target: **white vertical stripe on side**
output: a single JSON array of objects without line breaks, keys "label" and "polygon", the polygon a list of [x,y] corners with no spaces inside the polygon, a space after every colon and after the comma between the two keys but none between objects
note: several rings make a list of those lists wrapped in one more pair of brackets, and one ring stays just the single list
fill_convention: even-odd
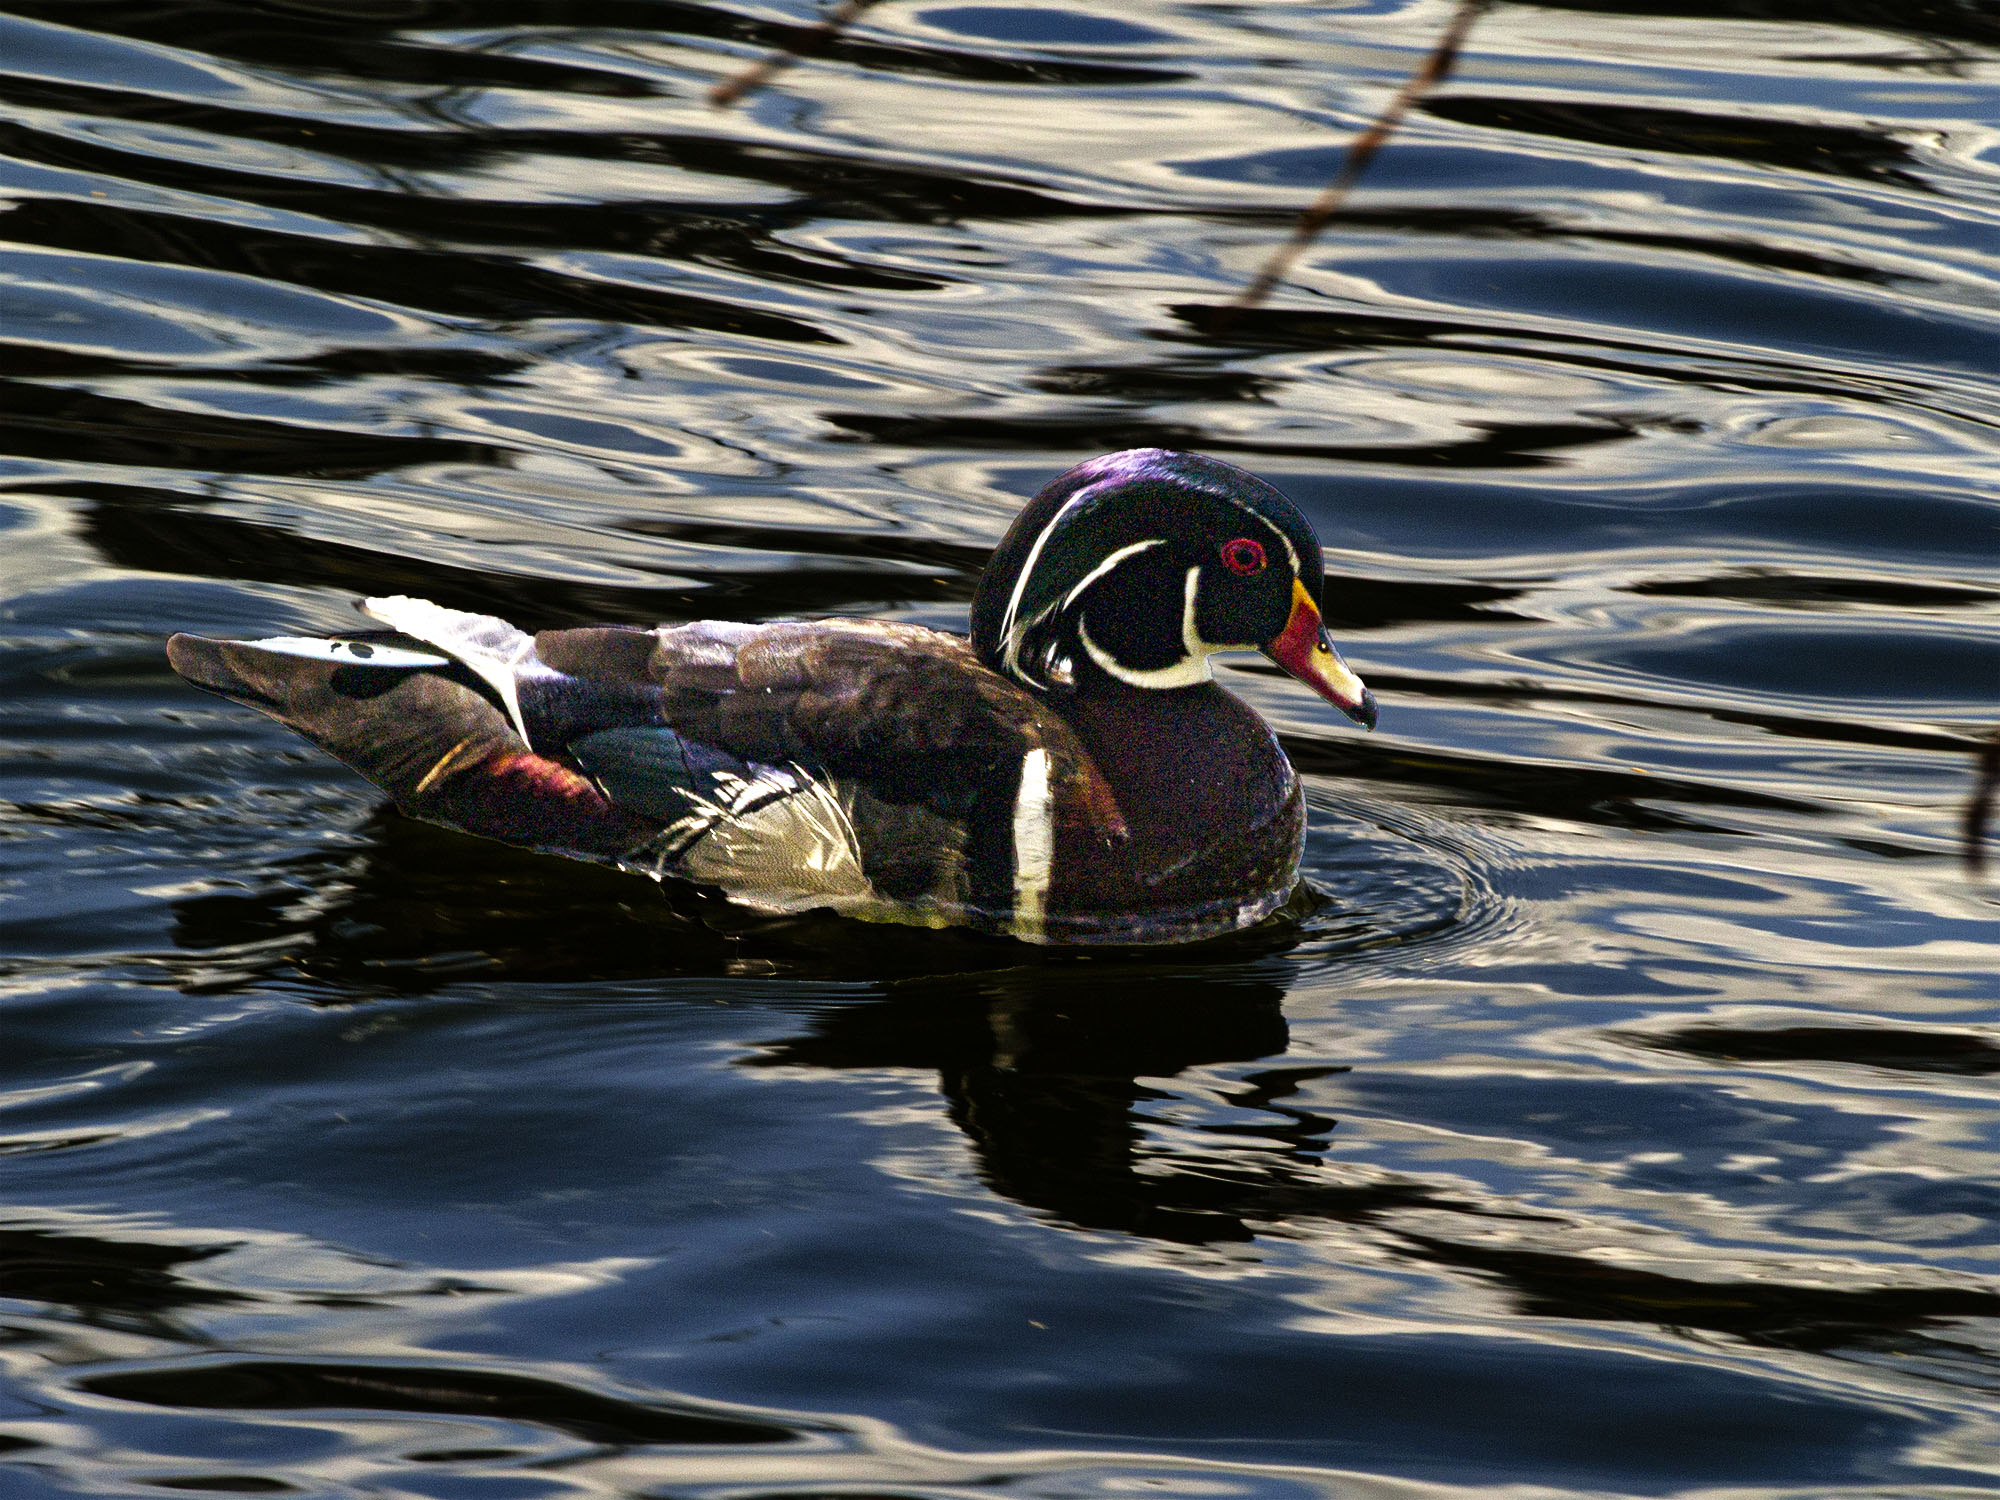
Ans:
[{"label": "white vertical stripe on side", "polygon": [[1045,748],[1034,748],[1023,757],[1012,826],[1014,861],[1014,932],[1021,940],[1043,942],[1047,895],[1054,857],[1050,791],[1050,756]]}]

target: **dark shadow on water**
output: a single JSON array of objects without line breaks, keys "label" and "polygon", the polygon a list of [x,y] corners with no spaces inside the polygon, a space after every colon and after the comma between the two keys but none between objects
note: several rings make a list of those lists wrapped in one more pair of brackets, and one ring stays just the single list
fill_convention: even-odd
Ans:
[{"label": "dark shadow on water", "polygon": [[[621,30],[717,39],[759,49],[787,49],[810,31],[810,23],[791,23],[688,0],[485,0],[472,7],[460,0],[333,0],[223,8],[205,0],[14,0],[9,9],[99,31],[156,41],[262,66],[335,70],[351,78],[445,89],[520,88],[556,94],[630,98],[666,92],[661,86],[623,73],[528,57],[451,39],[429,39],[424,31],[465,26]],[[848,36],[823,51],[824,59],[877,72],[1023,85],[1090,87],[1170,82],[1185,75],[1160,68],[1066,59],[1058,51],[1016,58],[980,51],[892,43]]]},{"label": "dark shadow on water", "polygon": [[1627,591],[1640,596],[1709,597],[1803,609],[1812,609],[1860,604],[1904,609],[1991,608],[2000,597],[1994,590],[1954,583],[1837,577],[1745,567],[1714,576],[1634,582],[1625,586]]},{"label": "dark shadow on water", "polygon": [[1930,191],[1930,185],[1908,168],[1914,159],[1906,144],[1884,132],[1791,121],[1743,112],[1713,113],[1599,102],[1555,102],[1477,97],[1461,93],[1428,101],[1423,107],[1430,114],[1464,124],[1542,134],[1604,147],[1717,157],[1782,169],[1888,182],[1919,191]]},{"label": "dark shadow on water", "polygon": [[22,458],[65,457],[87,448],[98,462],[262,474],[307,475],[324,478],[360,477],[418,463],[498,463],[506,450],[459,440],[304,429],[296,425],[156,408],[145,403],[53,386],[10,382],[5,410],[0,412],[0,453]]},{"label": "dark shadow on water", "polygon": [[[13,13],[258,64],[338,72],[349,77],[392,83],[456,87],[518,87],[559,93],[619,97],[645,96],[655,91],[639,81],[617,73],[494,52],[410,40],[405,29],[466,23],[464,7],[453,2],[379,4],[369,0],[329,0],[250,7],[218,6],[203,0],[10,0]],[[521,11],[554,8],[516,5],[495,7],[491,20],[529,20]],[[598,8],[635,19],[644,6],[598,0]],[[584,7],[573,7],[568,24],[580,23]]]},{"label": "dark shadow on water", "polygon": [[[1585,1256],[1481,1245],[1410,1235],[1404,1240],[1421,1259],[1469,1271],[1508,1289],[1523,1316],[1641,1324],[1687,1333],[1724,1334],[1755,1347],[1829,1354],[1860,1353],[1949,1360],[1965,1346],[1946,1336],[1954,1320],[2000,1317],[2000,1293],[1968,1286],[1867,1287],[1850,1290],[1764,1278],[1755,1281],[1686,1279]],[[2000,1390],[1989,1369],[1985,1383]]]},{"label": "dark shadow on water", "polygon": [[49,1304],[63,1308],[97,1326],[181,1341],[192,1337],[174,1315],[183,1311],[251,1300],[235,1292],[197,1286],[182,1278],[182,1269],[222,1254],[228,1246],[187,1246],[153,1243],[138,1239],[113,1239],[41,1229],[3,1228],[0,1237],[0,1294],[12,1300]]},{"label": "dark shadow on water", "polygon": [[703,1410],[620,1398],[545,1379],[495,1371],[430,1364],[391,1365],[246,1360],[230,1362],[181,1362],[87,1377],[77,1384],[94,1394],[150,1405],[199,1410],[276,1411],[336,1409],[465,1416],[487,1421],[529,1421],[597,1444],[760,1445],[801,1441],[813,1428],[754,1421]]},{"label": "dark shadow on water", "polygon": [[857,412],[824,412],[824,419],[867,442],[944,449],[1106,452],[1135,447],[1155,447],[1223,453],[1252,464],[1255,456],[1305,458],[1431,468],[1486,469],[1536,469],[1557,467],[1554,452],[1629,440],[1639,435],[1637,425],[1617,420],[1537,423],[1471,422],[1462,425],[1473,435],[1458,441],[1409,444],[1292,443],[1258,440],[1141,418],[1111,409],[1084,419],[1053,419],[1045,411],[1014,417],[889,415]]},{"label": "dark shadow on water", "polygon": [[1706,1061],[1764,1063],[1807,1061],[1852,1064],[1908,1072],[1975,1077],[2000,1073],[2000,1044],[1987,1035],[1971,1032],[1880,1026],[1797,1025],[1765,1027],[1737,1027],[1701,1024],[1662,1032],[1620,1032],[1620,1039],[1643,1047],[1674,1052]]},{"label": "dark shadow on water", "polygon": [[860,607],[880,612],[906,603],[969,598],[971,582],[939,561],[937,576],[875,567],[857,545],[852,565],[841,567],[836,557],[786,570],[734,574],[719,568],[705,569],[699,583],[662,582],[656,586],[612,586],[490,570],[475,547],[463,548],[463,562],[414,557],[389,550],[327,539],[210,510],[201,495],[122,484],[68,483],[59,488],[63,495],[88,501],[85,535],[108,563],[207,579],[221,573],[246,581],[347,591],[356,598],[405,592],[453,607],[494,614],[532,628],[584,623],[674,623],[700,617],[748,618],[842,613]]},{"label": "dark shadow on water", "polygon": [[1823,0],[1544,0],[1543,9],[1581,16],[1642,16],[1669,19],[1732,21],[1805,22],[1911,36],[1946,48],[1953,42],[2000,46],[2000,16],[1979,0]]}]

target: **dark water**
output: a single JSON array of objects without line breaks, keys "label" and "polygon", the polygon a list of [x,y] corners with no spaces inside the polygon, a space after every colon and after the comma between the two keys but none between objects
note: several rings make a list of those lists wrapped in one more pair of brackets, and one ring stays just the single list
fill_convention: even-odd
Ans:
[{"label": "dark water", "polygon": [[[2000,903],[1951,857],[1972,739],[2000,710],[2000,14],[1984,0],[1501,4],[1281,296],[1219,337],[1208,326],[1447,19],[1445,5],[886,2],[847,43],[726,116],[701,103],[710,82],[813,19],[795,0],[0,0],[0,1495],[232,1492],[431,1497],[1403,1500],[1479,1496],[1935,1497],[2000,1491]],[[529,623],[861,612],[958,626],[983,557],[1025,494],[1079,457],[1143,442],[1198,447],[1251,467],[1302,501],[1328,544],[1335,631],[1384,704],[1372,738],[1253,657],[1227,677],[1277,723],[1310,788],[1313,915],[1232,945],[1132,961],[815,922],[711,932],[645,884],[407,824],[324,756],[168,675],[165,632],[305,633],[354,624],[353,595],[407,591]]]}]

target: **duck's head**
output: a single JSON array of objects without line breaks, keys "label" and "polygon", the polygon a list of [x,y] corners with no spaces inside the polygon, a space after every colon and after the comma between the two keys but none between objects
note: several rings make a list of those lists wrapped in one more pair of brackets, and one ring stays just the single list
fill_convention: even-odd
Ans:
[{"label": "duck's head", "polygon": [[974,600],[972,642],[988,666],[1037,692],[1063,693],[1109,679],[1136,688],[1175,690],[1211,680],[1210,656],[1228,650],[1260,650],[1356,721],[1372,729],[1377,715],[1373,696],[1335,651],[1324,629],[1319,604],[1324,559],[1315,533],[1296,507],[1274,488],[1240,469],[1205,456],[1159,449],[1136,449],[1086,461],[1053,480],[1024,508],[992,557]]}]

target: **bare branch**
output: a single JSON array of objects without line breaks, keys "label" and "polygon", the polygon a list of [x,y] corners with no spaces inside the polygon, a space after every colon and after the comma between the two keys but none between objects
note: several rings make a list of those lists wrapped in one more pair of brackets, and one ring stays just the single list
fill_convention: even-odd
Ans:
[{"label": "bare branch", "polygon": [[708,99],[712,107],[727,108],[766,84],[779,73],[804,58],[819,54],[851,23],[875,4],[878,0],[843,0],[826,18],[799,37],[791,47],[773,53],[711,89]]},{"label": "bare branch", "polygon": [[1211,332],[1222,332],[1237,314],[1257,307],[1288,274],[1298,258],[1337,211],[1379,148],[1386,142],[1416,99],[1447,76],[1475,20],[1488,6],[1491,0],[1462,0],[1458,10],[1430,53],[1375,121],[1350,145],[1340,171],[1299,219],[1286,243],[1277,248],[1247,288],[1217,313],[1211,324]]}]

